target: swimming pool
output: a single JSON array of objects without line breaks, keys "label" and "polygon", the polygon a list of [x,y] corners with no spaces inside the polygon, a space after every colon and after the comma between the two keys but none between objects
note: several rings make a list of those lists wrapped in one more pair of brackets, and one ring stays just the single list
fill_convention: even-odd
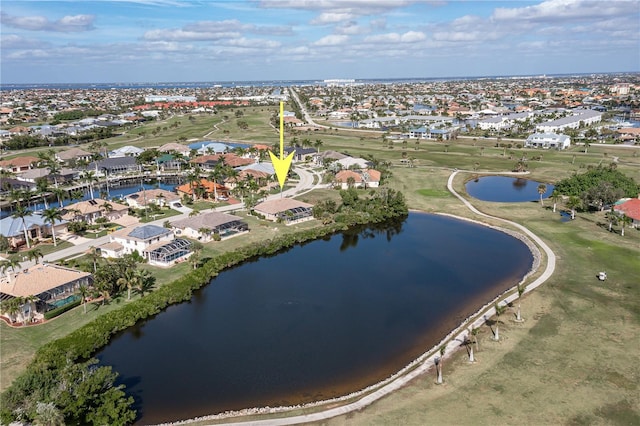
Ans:
[{"label": "swimming pool", "polygon": [[79,295],[71,295],[65,298],[52,302],[47,303],[53,308],[51,309],[53,309],[61,307],[73,302],[79,299]]}]

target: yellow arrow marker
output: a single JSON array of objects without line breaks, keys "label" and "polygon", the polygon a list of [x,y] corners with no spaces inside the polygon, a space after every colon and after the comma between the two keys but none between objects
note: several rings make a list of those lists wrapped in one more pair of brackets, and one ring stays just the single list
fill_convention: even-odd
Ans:
[{"label": "yellow arrow marker", "polygon": [[291,152],[285,159],[284,154],[284,122],[283,118],[284,114],[284,103],[280,101],[280,157],[278,158],[273,152],[269,151],[269,152],[281,189],[283,189],[291,164],[293,158],[294,152]]}]

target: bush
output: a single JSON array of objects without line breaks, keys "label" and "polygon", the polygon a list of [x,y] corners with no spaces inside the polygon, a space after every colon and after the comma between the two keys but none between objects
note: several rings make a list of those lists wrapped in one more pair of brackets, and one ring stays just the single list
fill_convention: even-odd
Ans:
[{"label": "bush", "polygon": [[78,299],[66,305],[48,311],[44,314],[44,318],[48,320],[60,315],[63,313],[68,311],[80,305],[82,301]]}]

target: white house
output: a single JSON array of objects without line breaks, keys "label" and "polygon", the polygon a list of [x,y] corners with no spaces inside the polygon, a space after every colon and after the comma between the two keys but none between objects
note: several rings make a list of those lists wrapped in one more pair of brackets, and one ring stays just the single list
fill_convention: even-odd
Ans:
[{"label": "white house", "polygon": [[313,205],[289,198],[280,198],[262,202],[254,207],[254,211],[262,215],[267,219],[273,221],[281,221],[287,225],[314,219],[313,218]]},{"label": "white house", "polygon": [[569,148],[571,140],[569,136],[563,134],[547,133],[535,133],[530,135],[527,139],[525,143],[525,147],[536,148],[550,149],[551,148],[560,150]]},{"label": "white house", "polygon": [[149,264],[160,266],[170,266],[175,263],[183,260],[187,258],[191,255],[191,244],[188,240],[182,239],[176,239],[172,230],[155,225],[144,225],[132,229],[125,229],[114,233],[110,235],[110,242],[99,247],[103,257],[119,257],[126,254],[131,254],[135,251],[148,260]]},{"label": "white house", "polygon": [[129,156],[137,156],[144,152],[144,149],[132,146],[124,146],[114,150],[108,153],[110,158],[115,158]]}]

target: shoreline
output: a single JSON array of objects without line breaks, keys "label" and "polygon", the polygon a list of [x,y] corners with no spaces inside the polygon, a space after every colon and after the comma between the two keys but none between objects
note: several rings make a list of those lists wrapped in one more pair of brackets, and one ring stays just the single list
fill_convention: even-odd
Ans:
[{"label": "shoreline", "polygon": [[[453,349],[449,349],[444,356],[445,360],[460,348],[460,344],[469,333],[469,328],[477,326],[493,315],[492,311],[495,303],[507,299],[506,295],[513,292],[521,284],[527,281],[540,267],[542,259],[542,253],[532,240],[525,235],[516,231],[477,220],[451,214],[410,209],[410,212],[422,214],[436,214],[470,222],[502,232],[523,242],[527,247],[532,255],[533,260],[528,272],[523,276],[517,284],[506,289],[468,316],[435,345],[421,354],[402,368],[381,381],[356,391],[338,397],[306,403],[293,405],[272,407],[268,406],[225,411],[220,413],[171,422],[159,423],[155,426],[166,426],[183,425],[201,422],[231,419],[238,419],[238,422],[220,423],[239,425],[275,425],[296,424],[311,421],[315,421],[333,417],[359,409],[406,385],[411,380],[428,372],[433,368],[435,359],[438,355],[438,348],[444,344],[459,343]],[[341,404],[356,399],[354,401],[336,408],[309,414],[303,416],[319,416],[306,420],[302,420],[297,416],[248,421],[241,419],[248,416],[285,413],[298,410],[303,410],[328,405]],[[321,416],[324,412],[329,415]],[[529,286],[524,291],[528,292]]]}]

